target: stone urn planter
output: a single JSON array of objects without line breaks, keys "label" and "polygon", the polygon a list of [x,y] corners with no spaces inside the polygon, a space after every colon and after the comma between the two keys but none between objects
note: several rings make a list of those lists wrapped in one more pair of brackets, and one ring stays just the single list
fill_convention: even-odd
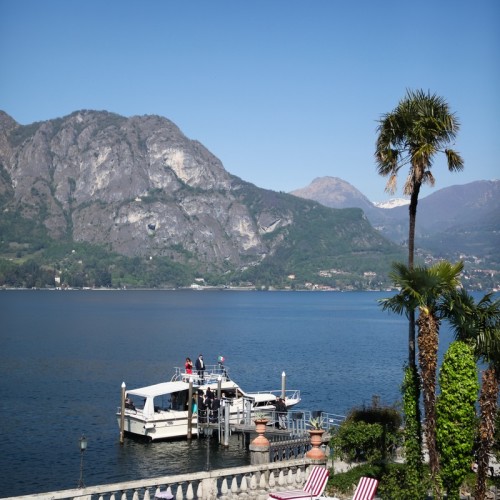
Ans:
[{"label": "stone urn planter", "polygon": [[322,444],[322,436],[325,432],[324,429],[310,429],[309,432],[312,448],[306,453],[306,457],[311,459],[320,460],[325,459],[326,455],[320,447]]},{"label": "stone urn planter", "polygon": [[252,441],[251,445],[262,446],[269,446],[269,440],[265,436],[266,426],[270,419],[264,418],[256,418],[254,421],[256,428],[257,437]]}]

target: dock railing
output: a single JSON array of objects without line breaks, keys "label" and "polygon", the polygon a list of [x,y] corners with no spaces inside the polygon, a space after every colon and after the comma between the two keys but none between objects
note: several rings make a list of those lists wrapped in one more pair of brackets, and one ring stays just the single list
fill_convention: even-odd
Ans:
[{"label": "dock railing", "polygon": [[[297,438],[309,435],[307,431],[311,428],[310,420],[314,418],[319,419],[320,424],[325,433],[330,434],[333,428],[340,426],[346,416],[319,411],[298,410],[291,410],[283,414],[274,410],[264,410],[258,413],[261,417],[267,418],[268,422],[267,426],[269,430],[280,430],[290,438]],[[203,434],[203,428],[217,428],[219,433],[219,440],[227,432],[250,432],[254,430],[255,426],[254,421],[257,414],[251,406],[251,399],[246,406],[244,403],[243,411],[230,414],[228,423],[224,422],[227,415],[223,406],[217,410],[207,410],[199,412],[197,421],[198,431],[198,435]],[[211,424],[209,427],[205,424]]]}]

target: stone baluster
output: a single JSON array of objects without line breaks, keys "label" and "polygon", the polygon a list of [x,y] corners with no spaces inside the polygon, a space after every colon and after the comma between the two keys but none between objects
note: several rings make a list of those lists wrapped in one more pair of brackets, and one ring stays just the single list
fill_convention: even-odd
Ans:
[{"label": "stone baluster", "polygon": [[[267,497],[267,486],[268,478],[267,478],[265,473],[261,473],[260,475],[259,486],[259,490],[257,499],[260,500],[263,498],[265,500]],[[273,478],[275,477],[272,473],[269,477],[269,483],[272,476]]]},{"label": "stone baluster", "polygon": [[203,480],[201,481],[199,481],[198,484],[196,491],[196,497],[199,498],[203,498],[203,494],[205,490],[205,484]]},{"label": "stone baluster", "polygon": [[238,490],[237,477],[235,476],[234,475],[231,484],[231,493],[233,497],[237,497],[239,489]]},{"label": "stone baluster", "polygon": [[243,474],[241,478],[240,489],[240,493],[239,498],[246,499],[248,498],[248,488],[247,477],[244,475]]},{"label": "stone baluster", "polygon": [[278,480],[278,489],[281,490],[286,490],[286,482],[284,472],[285,471],[281,470],[279,471]]},{"label": "stone baluster", "polygon": [[182,487],[182,485],[180,482],[177,486],[177,488],[175,498],[177,500],[183,500],[184,498]]},{"label": "stone baluster", "polygon": [[253,473],[250,477],[248,487],[249,485],[249,495],[251,499],[255,500],[257,496],[257,473]]},{"label": "stone baluster", "polygon": [[301,468],[297,468],[296,480],[298,484],[302,486],[305,482],[305,478],[303,476],[303,471]]},{"label": "stone baluster", "polygon": [[[186,494],[185,498],[188,500],[193,500],[194,496],[192,481],[187,484]],[[202,488],[201,482],[200,484],[200,488]]]},{"label": "stone baluster", "polygon": [[228,495],[229,491],[228,484],[226,476],[222,481],[221,486],[221,495],[220,500],[228,500],[229,496]]},{"label": "stone baluster", "polygon": [[274,471],[269,474],[269,475],[268,483],[269,489],[274,491],[274,490],[276,486],[275,474]]}]

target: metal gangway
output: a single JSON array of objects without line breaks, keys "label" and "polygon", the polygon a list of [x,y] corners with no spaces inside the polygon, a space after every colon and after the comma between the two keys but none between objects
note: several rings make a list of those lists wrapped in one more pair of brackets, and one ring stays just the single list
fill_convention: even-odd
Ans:
[{"label": "metal gangway", "polygon": [[308,431],[312,428],[311,420],[316,419],[321,427],[328,436],[334,428],[340,426],[346,416],[320,411],[314,411],[293,408],[285,413],[267,409],[263,410],[253,406],[253,398],[243,398],[243,409],[239,408],[231,412],[232,401],[222,399],[221,406],[216,410],[199,411],[197,418],[197,436],[212,435],[216,432],[221,443],[228,445],[230,435],[237,432],[247,434],[255,431],[254,419],[259,418],[264,418],[268,420],[266,427],[266,436],[279,439],[288,438],[300,438],[308,435]]}]

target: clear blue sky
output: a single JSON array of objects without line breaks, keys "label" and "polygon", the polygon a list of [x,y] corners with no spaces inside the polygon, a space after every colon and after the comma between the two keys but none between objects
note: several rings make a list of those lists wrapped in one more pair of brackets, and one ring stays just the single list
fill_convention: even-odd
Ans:
[{"label": "clear blue sky", "polygon": [[0,0],[0,107],[21,124],[61,117],[79,109],[108,110],[125,116],[155,114],[170,118],[189,138],[198,140],[220,159],[228,171],[263,188],[287,192],[308,185],[315,177],[336,176],[348,181],[374,202],[389,198],[384,192],[386,180],[377,175],[373,157],[377,120],[397,105],[407,88],[428,90],[445,98],[462,123],[455,147],[465,159],[465,171],[450,175],[441,159],[435,163],[436,190],[451,185],[499,178],[500,158],[500,2],[496,0],[355,1],[325,0],[157,0]]}]

